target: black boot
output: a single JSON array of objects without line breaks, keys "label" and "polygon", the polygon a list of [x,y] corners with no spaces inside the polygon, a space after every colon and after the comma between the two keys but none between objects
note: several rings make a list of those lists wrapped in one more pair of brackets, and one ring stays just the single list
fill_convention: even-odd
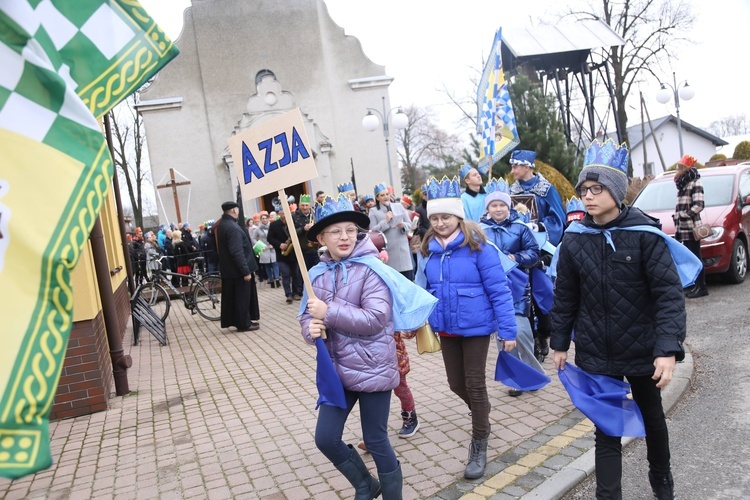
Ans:
[{"label": "black boot", "polygon": [[417,417],[416,410],[410,411],[402,411],[401,413],[403,421],[403,425],[401,430],[399,432],[399,438],[407,438],[412,436],[416,433],[419,428],[419,422]]},{"label": "black boot", "polygon": [[468,462],[465,470],[464,477],[467,479],[476,479],[480,478],[484,475],[486,464],[487,439],[472,439],[470,446]]},{"label": "black boot", "polygon": [[708,291],[706,285],[696,285],[693,290],[686,294],[685,297],[690,299],[695,298],[706,296],[708,295]]},{"label": "black boot", "polygon": [[380,483],[382,490],[383,500],[402,500],[402,489],[403,483],[402,470],[399,463],[398,468],[392,472],[384,474],[379,474]]},{"label": "black boot", "polygon": [[674,493],[674,487],[673,478],[671,472],[665,475],[657,475],[649,472],[648,476],[655,499],[660,500],[672,500],[675,498]]},{"label": "black boot", "polygon": [[370,500],[380,495],[381,491],[381,486],[377,479],[372,476],[356,450],[355,451],[351,445],[347,445],[351,451],[350,457],[343,463],[335,466],[355,488],[355,500]]},{"label": "black boot", "polygon": [[540,355],[544,358],[549,354],[549,350],[548,337],[547,337],[540,335],[539,340],[539,351]]}]

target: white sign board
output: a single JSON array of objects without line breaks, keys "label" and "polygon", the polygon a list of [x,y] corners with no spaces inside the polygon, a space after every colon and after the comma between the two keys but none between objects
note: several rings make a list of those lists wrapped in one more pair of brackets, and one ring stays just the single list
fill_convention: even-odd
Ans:
[{"label": "white sign board", "polygon": [[244,200],[250,200],[314,178],[318,175],[313,157],[311,145],[307,137],[303,120],[299,107],[260,124],[230,138],[229,146]]}]

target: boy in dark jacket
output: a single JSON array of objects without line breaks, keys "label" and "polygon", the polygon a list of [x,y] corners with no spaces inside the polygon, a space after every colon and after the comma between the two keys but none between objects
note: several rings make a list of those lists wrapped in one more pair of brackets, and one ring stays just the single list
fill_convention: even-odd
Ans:
[{"label": "boy in dark jacket", "polygon": [[[681,281],[663,234],[657,220],[623,204],[627,186],[628,153],[625,145],[618,147],[609,139],[604,145],[595,141],[588,150],[576,189],[588,213],[583,220],[569,227],[558,250],[557,275],[554,304],[551,314],[552,334],[550,346],[554,351],[554,365],[564,370],[573,329],[575,333],[576,364],[584,371],[628,381],[645,423],[649,478],[655,497],[659,499],[674,499],[667,426],[662,407],[660,390],[670,382],[675,365],[675,356],[681,353],[686,330],[686,313]],[[598,499],[621,499],[621,437],[605,435],[597,426],[595,433],[595,456]]]}]

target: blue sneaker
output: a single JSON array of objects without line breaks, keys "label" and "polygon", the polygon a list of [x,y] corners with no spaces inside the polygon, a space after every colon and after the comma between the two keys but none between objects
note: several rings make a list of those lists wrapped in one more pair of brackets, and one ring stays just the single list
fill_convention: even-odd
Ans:
[{"label": "blue sneaker", "polygon": [[403,424],[402,428],[398,433],[399,438],[408,438],[412,436],[416,433],[419,428],[419,423],[415,409],[411,411],[402,411],[401,413],[403,420]]}]

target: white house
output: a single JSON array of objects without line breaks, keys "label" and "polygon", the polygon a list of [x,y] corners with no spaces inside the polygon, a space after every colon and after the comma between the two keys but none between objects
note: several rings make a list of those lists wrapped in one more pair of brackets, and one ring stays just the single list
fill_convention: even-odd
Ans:
[{"label": "white house", "polygon": [[[677,120],[675,116],[669,115],[650,121],[653,128],[653,134],[648,122],[631,126],[627,128],[629,147],[633,169],[633,177],[642,178],[646,175],[657,175],[667,169],[681,158]],[[694,156],[700,163],[705,164],[716,152],[718,147],[726,145],[726,141],[683,120],[681,121],[683,148],[684,153]],[[645,129],[645,141],[643,131]]]}]

